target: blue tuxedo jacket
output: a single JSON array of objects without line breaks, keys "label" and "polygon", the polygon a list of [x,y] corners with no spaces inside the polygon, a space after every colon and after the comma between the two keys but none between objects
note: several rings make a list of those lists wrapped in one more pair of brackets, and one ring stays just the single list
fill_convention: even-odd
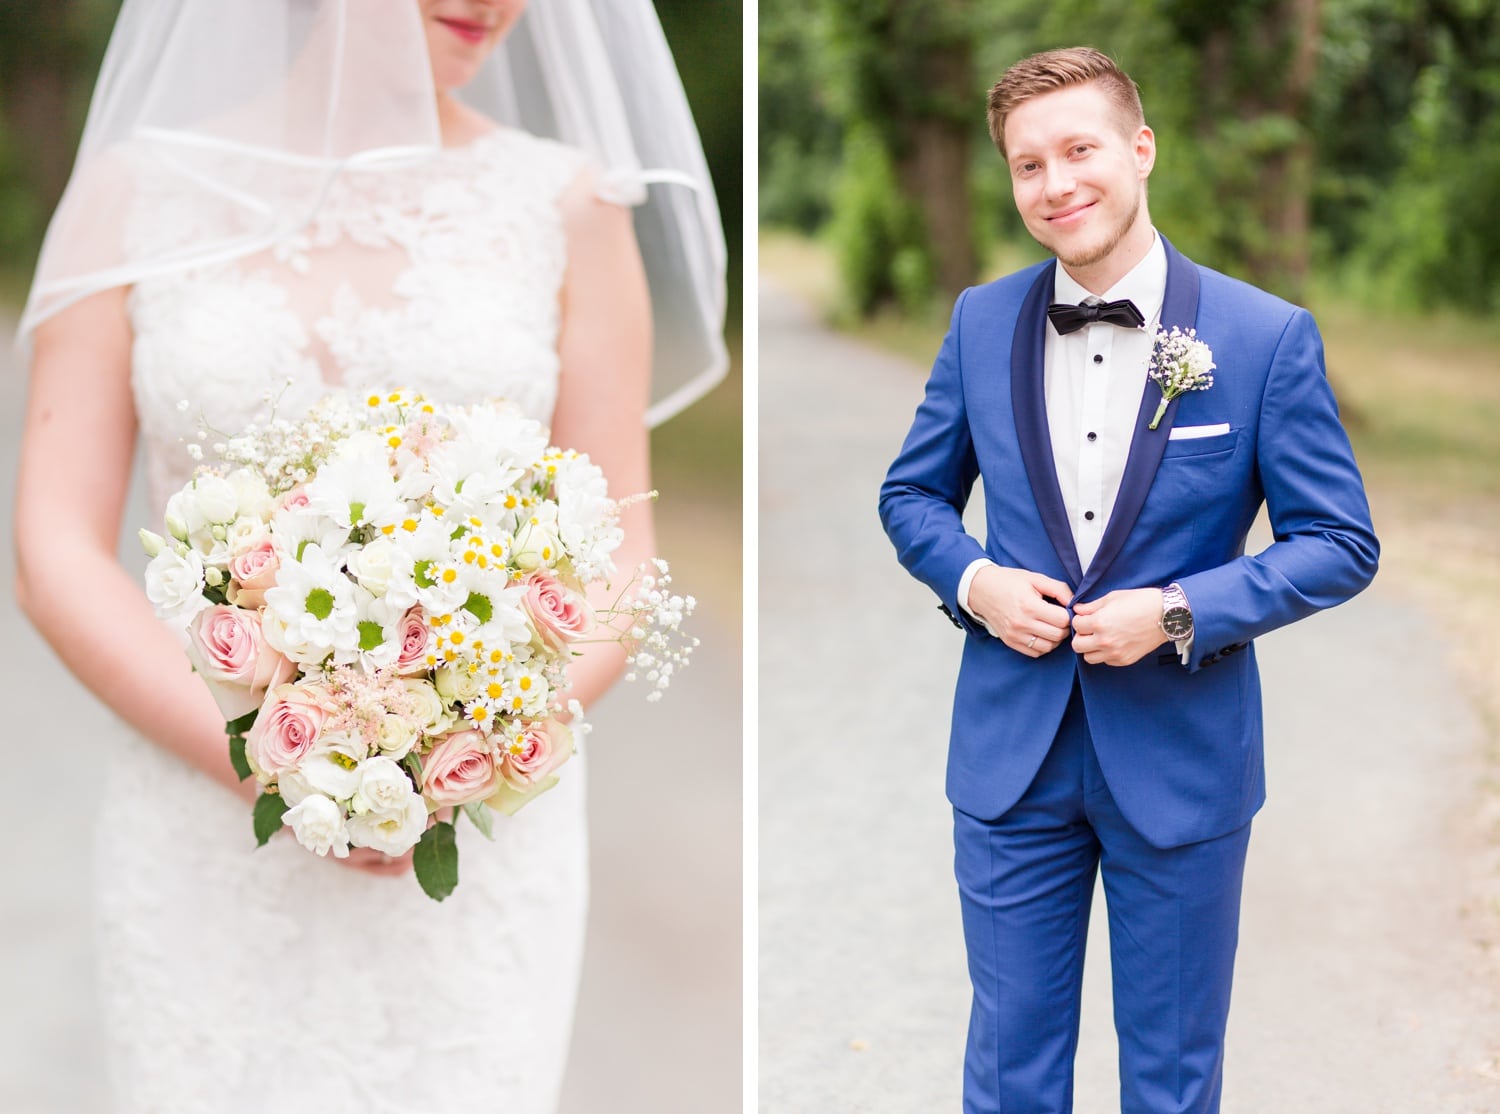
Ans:
[{"label": "blue tuxedo jacket", "polygon": [[[905,568],[934,591],[968,635],[954,702],[946,788],[952,805],[978,818],[996,819],[1028,788],[1056,734],[1076,678],[1101,768],[1123,814],[1146,839],[1162,848],[1213,838],[1245,825],[1264,800],[1262,717],[1253,638],[1359,593],[1376,573],[1378,547],[1360,477],[1326,377],[1321,339],[1309,312],[1190,261],[1166,243],[1168,269],[1161,325],[1195,328],[1217,362],[1212,387],[1178,396],[1154,432],[1147,427],[1161,397],[1157,385],[1147,382],[1116,505],[1091,565],[1081,569],[1056,476],[1044,404],[1043,345],[1055,260],[962,293],[910,431],[880,490],[880,516]],[[955,596],[964,569],[979,556],[1065,581],[1080,602],[1122,589],[1181,584],[1193,611],[1195,638],[1185,667],[1169,643],[1128,668],[1086,664],[1066,643],[1036,660],[1011,650],[964,614]],[[966,534],[961,517],[976,477],[983,477],[986,544]],[[1259,554],[1245,554],[1246,535],[1264,502],[1276,540]],[[1222,424],[1230,428],[1224,435],[1169,441],[1172,426]]]}]

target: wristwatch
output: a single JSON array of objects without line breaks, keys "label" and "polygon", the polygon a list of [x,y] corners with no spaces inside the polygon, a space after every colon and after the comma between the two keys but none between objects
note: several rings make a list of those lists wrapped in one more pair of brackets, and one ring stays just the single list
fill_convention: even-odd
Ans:
[{"label": "wristwatch", "polygon": [[1193,632],[1193,619],[1186,595],[1177,583],[1173,583],[1162,589],[1163,613],[1160,622],[1161,629],[1168,639],[1174,642],[1180,642],[1190,637]]}]

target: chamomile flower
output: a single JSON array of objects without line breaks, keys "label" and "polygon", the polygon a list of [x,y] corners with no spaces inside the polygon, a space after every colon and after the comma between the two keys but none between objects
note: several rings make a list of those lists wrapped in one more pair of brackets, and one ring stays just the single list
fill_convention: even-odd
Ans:
[{"label": "chamomile flower", "polygon": [[338,454],[324,464],[306,486],[308,510],[324,515],[341,526],[351,528],[385,521],[404,512],[406,503],[399,497],[395,479],[390,470],[388,453],[378,434],[362,431],[347,438]]},{"label": "chamomile flower", "polygon": [[355,588],[338,563],[316,544],[302,546],[300,554],[282,561],[278,569],[276,586],[266,591],[266,618],[273,620],[264,624],[265,634],[277,648],[295,661],[310,664],[322,662],[332,653],[343,657],[357,652],[359,637]]}]

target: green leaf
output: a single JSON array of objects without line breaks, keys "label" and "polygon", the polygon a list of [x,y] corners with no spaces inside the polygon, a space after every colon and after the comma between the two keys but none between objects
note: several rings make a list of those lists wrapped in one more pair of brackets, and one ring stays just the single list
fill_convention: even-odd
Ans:
[{"label": "green leaf", "polygon": [[420,790],[422,783],[422,766],[420,757],[415,750],[409,752],[402,761],[412,779],[414,788]]},{"label": "green leaf", "polygon": [[253,810],[253,826],[258,846],[262,846],[279,830],[283,827],[283,816],[288,807],[284,798],[277,794],[263,792],[256,801]]},{"label": "green leaf", "polygon": [[240,781],[243,781],[250,777],[252,773],[245,755],[246,743],[245,737],[241,735],[231,735],[229,739],[230,761]]},{"label": "green leaf", "polygon": [[204,597],[214,604],[219,605],[224,605],[228,602],[227,597],[226,586],[205,586],[203,593]]},{"label": "green leaf", "polygon": [[471,593],[463,604],[462,609],[469,612],[481,623],[488,623],[492,617],[493,611],[492,603],[489,598],[479,593]]},{"label": "green leaf", "polygon": [[431,560],[424,559],[417,562],[414,567],[414,580],[420,587],[429,588],[435,586],[435,581],[429,576],[429,571],[433,563]]},{"label": "green leaf", "polygon": [[259,709],[255,709],[238,718],[226,723],[226,733],[230,735],[245,735],[255,722],[258,715]]},{"label": "green leaf", "polygon": [[326,620],[334,608],[334,599],[330,591],[323,588],[315,588],[306,595],[305,610],[319,620]]},{"label": "green leaf", "polygon": [[377,648],[383,643],[384,631],[379,623],[371,620],[359,621],[358,628],[360,636],[359,647],[361,651],[371,651]]},{"label": "green leaf", "polygon": [[413,852],[413,866],[418,881],[425,893],[435,901],[442,901],[453,892],[458,882],[458,854],[454,825],[448,822],[437,822],[424,833]]},{"label": "green leaf", "polygon": [[464,813],[474,825],[487,839],[494,840],[493,825],[491,810],[482,802],[475,801],[464,804],[462,808]]}]

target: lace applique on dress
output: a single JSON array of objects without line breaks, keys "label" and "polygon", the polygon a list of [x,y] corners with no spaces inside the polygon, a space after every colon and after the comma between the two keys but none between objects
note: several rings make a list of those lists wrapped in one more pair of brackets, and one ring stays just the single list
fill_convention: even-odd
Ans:
[{"label": "lace applique on dress", "polygon": [[[311,226],[268,251],[232,262],[137,282],[128,302],[135,333],[133,383],[144,438],[153,448],[152,489],[157,497],[185,481],[192,468],[179,443],[193,435],[200,415],[214,428],[228,433],[268,414],[270,398],[285,412],[303,409],[335,383],[356,389],[403,384],[455,403],[503,395],[540,420],[549,420],[557,389],[558,296],[566,265],[566,243],[557,201],[585,164],[579,151],[523,133],[499,129],[421,163],[390,169],[349,171],[335,181]],[[180,197],[179,180],[153,165],[140,166],[126,246],[159,250],[190,241],[203,207],[228,204],[196,192]]]}]

